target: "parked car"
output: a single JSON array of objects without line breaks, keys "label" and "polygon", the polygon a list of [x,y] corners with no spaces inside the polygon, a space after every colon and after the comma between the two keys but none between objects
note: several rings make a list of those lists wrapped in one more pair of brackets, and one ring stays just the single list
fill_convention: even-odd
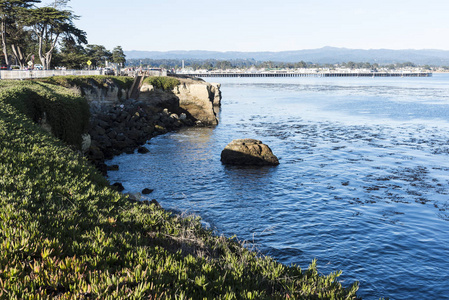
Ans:
[{"label": "parked car", "polygon": [[11,65],[10,68],[12,70],[20,70],[21,69],[19,65]]},{"label": "parked car", "polygon": [[43,70],[43,65],[39,64],[35,64],[34,67],[35,70]]},{"label": "parked car", "polygon": [[0,66],[0,70],[7,70],[8,68],[6,64],[1,64]]},{"label": "parked car", "polygon": [[103,74],[106,75],[114,75],[115,73],[113,69],[109,68],[104,68],[103,70]]}]

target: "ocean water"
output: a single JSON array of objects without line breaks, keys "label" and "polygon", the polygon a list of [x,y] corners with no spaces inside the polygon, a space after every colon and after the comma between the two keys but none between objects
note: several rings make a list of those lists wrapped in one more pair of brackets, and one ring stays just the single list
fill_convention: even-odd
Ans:
[{"label": "ocean water", "polygon": [[[120,165],[120,171],[109,172],[110,182],[122,182],[127,192],[138,192],[147,187],[155,190],[148,199],[157,199],[164,208],[198,215],[219,234],[250,241],[258,251],[270,255],[285,264],[296,264],[304,268],[316,257],[321,274],[342,270],[341,282],[348,285],[357,279],[360,283],[359,295],[366,299],[385,297],[392,299],[449,299],[449,74],[434,74],[433,78],[212,78],[222,84],[222,106],[218,116],[221,124],[214,128],[191,128],[153,138],[146,146],[150,152],[145,154],[120,155],[107,163]],[[269,145],[281,161],[278,167],[231,167],[220,164],[220,153],[229,142],[238,138],[256,138]]]}]

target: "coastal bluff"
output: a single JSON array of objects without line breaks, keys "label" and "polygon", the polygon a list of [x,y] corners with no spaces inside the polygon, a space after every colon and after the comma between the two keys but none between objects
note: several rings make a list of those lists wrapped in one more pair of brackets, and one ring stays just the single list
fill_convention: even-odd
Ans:
[{"label": "coastal bluff", "polygon": [[218,125],[218,120],[213,107],[221,106],[221,97],[220,84],[214,83],[209,83],[202,80],[187,78],[176,78],[180,83],[169,90],[157,88],[150,83],[144,81],[140,88],[138,100],[142,101],[156,107],[163,105],[174,111],[181,110],[190,115],[198,124],[209,125]]},{"label": "coastal bluff", "polygon": [[217,107],[221,107],[221,97],[220,84],[206,82],[200,79],[185,77],[161,77],[170,79],[176,83],[169,86],[159,86],[153,82],[161,82],[157,80],[146,80],[155,78],[155,77],[144,79],[136,85],[137,93],[133,93],[132,89],[135,84],[126,86],[117,85],[114,81],[106,79],[101,85],[92,84],[73,87],[80,91],[81,95],[85,97],[89,103],[92,111],[95,113],[102,110],[106,107],[110,107],[116,105],[121,105],[123,101],[130,99],[141,101],[157,110],[167,108],[171,111],[178,113],[186,113],[195,122],[204,126],[217,125],[218,121],[215,111]]},{"label": "coastal bluff", "polygon": [[104,160],[122,153],[132,153],[137,147],[142,145],[155,136],[187,126],[213,126],[219,124],[215,111],[221,104],[221,98],[220,85],[208,83],[197,79],[166,77],[155,77],[137,78],[122,78],[127,84],[119,84],[111,78],[105,78],[101,85],[93,84],[76,86],[80,94],[84,96],[89,104],[91,116],[89,133],[90,144],[84,147],[88,157],[100,170],[105,171]]},{"label": "coastal bluff", "polygon": [[[77,137],[71,139],[76,141],[76,145],[103,173],[107,172],[104,161],[122,153],[132,153],[138,147],[144,144],[153,137],[186,126],[213,126],[219,123],[215,112],[221,103],[220,85],[206,82],[200,79],[192,79],[187,77],[155,76],[146,77],[108,76],[55,76],[37,80],[44,83],[64,88],[75,97],[85,102],[85,111],[72,118],[68,118],[73,124],[66,128],[54,120],[66,117],[53,115],[57,112],[42,108],[34,118],[39,121],[41,127],[59,137],[63,136],[57,132],[73,132]],[[73,130],[76,126],[88,129]],[[78,126],[77,122],[83,122]]]}]

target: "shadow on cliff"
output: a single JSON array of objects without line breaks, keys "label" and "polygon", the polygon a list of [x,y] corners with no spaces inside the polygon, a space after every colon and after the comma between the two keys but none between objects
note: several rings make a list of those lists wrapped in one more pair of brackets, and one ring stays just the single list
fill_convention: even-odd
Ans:
[{"label": "shadow on cliff", "polygon": [[[156,88],[156,89],[149,91],[141,91],[137,97],[137,101],[141,101],[153,108],[155,112],[160,112],[167,108],[171,112],[177,114],[179,117],[183,112],[187,118],[198,125],[202,124],[206,126],[215,125],[217,124],[205,124],[202,120],[195,116],[201,115],[202,107],[194,105],[193,102],[187,109],[182,107],[181,106],[181,100],[173,91]],[[214,107],[214,112],[215,117],[217,116],[217,112]],[[193,114],[190,112],[194,110],[196,111]]]}]

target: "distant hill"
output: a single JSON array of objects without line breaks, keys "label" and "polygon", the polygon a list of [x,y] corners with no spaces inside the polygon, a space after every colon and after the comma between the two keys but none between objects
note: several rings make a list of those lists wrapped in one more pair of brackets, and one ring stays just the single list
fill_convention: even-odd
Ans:
[{"label": "distant hill", "polygon": [[410,62],[420,65],[424,65],[449,66],[449,51],[443,50],[400,50],[378,49],[365,50],[330,47],[324,47],[319,49],[273,52],[229,52],[207,51],[196,50],[188,51],[168,51],[164,52],[156,51],[125,51],[127,59],[141,59],[145,58],[158,59],[213,59],[222,60],[245,59],[253,59],[257,61],[296,62],[302,61],[322,64],[329,63],[333,64],[351,61],[356,62],[366,62],[384,64]]}]

